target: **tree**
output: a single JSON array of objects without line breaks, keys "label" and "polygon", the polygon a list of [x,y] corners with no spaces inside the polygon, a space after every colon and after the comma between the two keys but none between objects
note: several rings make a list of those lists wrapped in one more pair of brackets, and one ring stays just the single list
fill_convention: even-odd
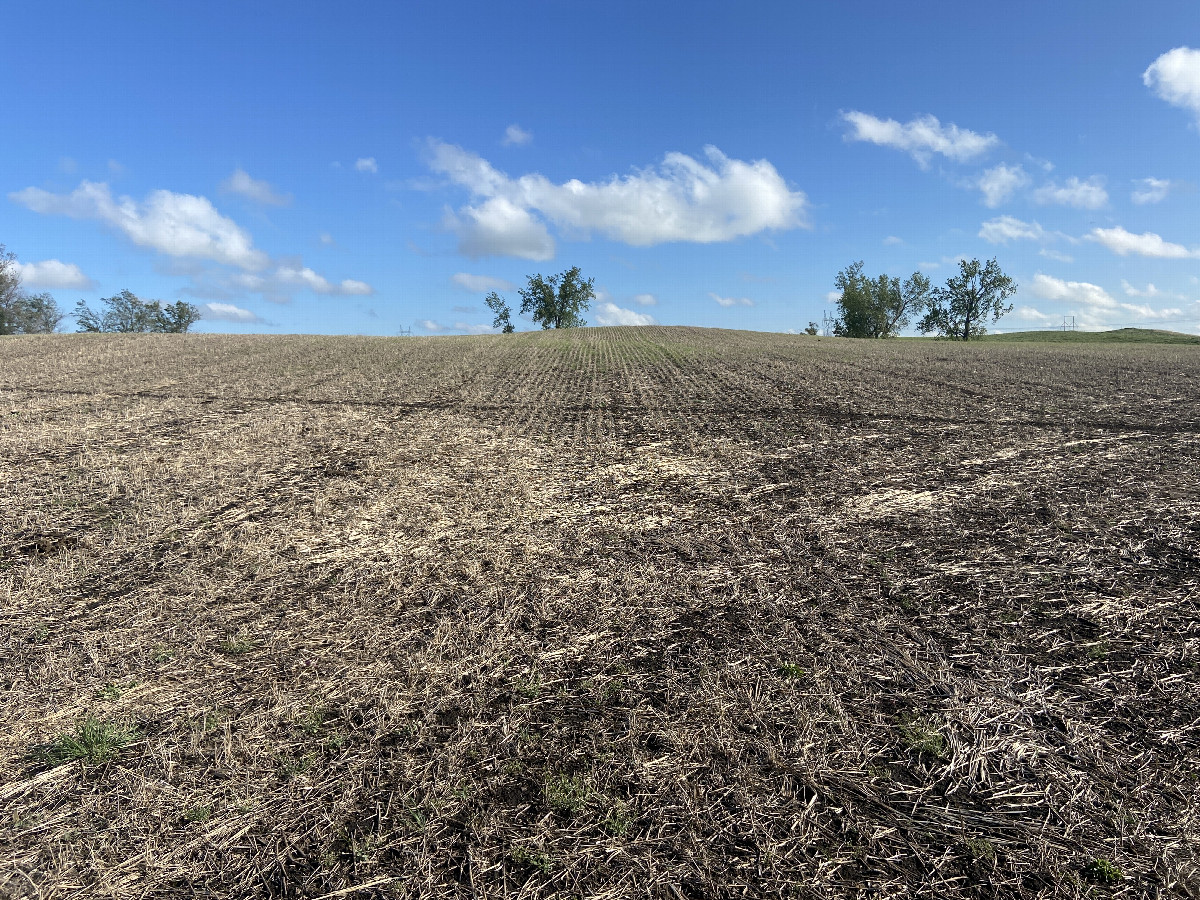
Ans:
[{"label": "tree", "polygon": [[994,257],[982,266],[978,259],[960,261],[960,271],[958,275],[947,280],[946,287],[933,290],[931,304],[919,327],[922,333],[935,332],[950,339],[967,341],[973,336],[977,336],[987,333],[983,322],[990,317],[994,323],[1013,309],[1012,304],[1005,305],[1004,301],[1015,293],[1017,286],[1013,279],[1003,273]]},{"label": "tree", "polygon": [[838,301],[839,313],[834,325],[834,333],[840,336],[864,338],[884,338],[894,336],[909,325],[912,316],[922,311],[928,303],[930,292],[930,280],[918,271],[902,284],[898,278],[881,274],[875,280],[862,275],[863,261],[853,263],[837,275],[834,285],[842,291]]},{"label": "tree", "polygon": [[0,335],[46,333],[54,332],[64,317],[50,293],[31,295],[22,290],[20,272],[16,266],[16,257],[0,243]]},{"label": "tree", "polygon": [[579,327],[587,324],[579,314],[588,309],[591,301],[595,299],[594,279],[582,280],[579,267],[573,267],[548,279],[540,275],[528,276],[528,286],[518,292],[522,298],[521,314],[528,315],[544,329]]},{"label": "tree", "polygon": [[816,336],[819,332],[819,328],[817,323],[813,321],[810,321],[804,331],[805,334],[812,336]]},{"label": "tree", "polygon": [[134,333],[156,332],[161,333],[185,333],[201,317],[199,308],[192,304],[181,301],[163,307],[159,301],[143,301],[127,289],[110,298],[99,299],[104,308],[101,312],[93,310],[82,300],[78,301],[74,312],[79,332]]},{"label": "tree", "polygon": [[511,321],[511,308],[497,292],[493,291],[485,297],[485,302],[495,315],[492,327],[499,329],[504,333],[513,333],[515,329]]}]

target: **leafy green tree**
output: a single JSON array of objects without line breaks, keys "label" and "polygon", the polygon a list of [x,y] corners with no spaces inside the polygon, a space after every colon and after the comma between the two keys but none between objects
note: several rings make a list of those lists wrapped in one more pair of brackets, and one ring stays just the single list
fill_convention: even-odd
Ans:
[{"label": "leafy green tree", "polygon": [[929,309],[919,326],[922,333],[936,332],[943,337],[964,341],[986,333],[985,321],[989,318],[994,322],[1013,310],[1012,304],[1005,305],[1004,301],[1016,292],[1017,286],[1013,279],[1003,273],[994,258],[982,265],[978,259],[960,261],[960,274],[948,279],[945,287],[934,289]]},{"label": "leafy green tree", "polygon": [[16,257],[0,243],[0,335],[43,333],[50,333],[56,330],[63,317],[53,297],[48,293],[31,295],[22,290],[20,273],[16,266]]},{"label": "leafy green tree", "polygon": [[123,290],[120,294],[107,298],[101,298],[102,310],[98,311],[92,309],[82,300],[78,301],[74,313],[80,332],[131,333],[157,332],[162,333],[185,333],[200,317],[200,311],[195,305],[181,301],[163,307],[159,301],[144,301],[128,290]]},{"label": "leafy green tree", "polygon": [[578,327],[586,325],[580,314],[589,308],[591,301],[595,299],[594,279],[582,280],[579,267],[573,267],[561,273],[544,279],[540,274],[528,277],[528,286],[519,292],[522,299],[521,314],[529,316],[544,329]]},{"label": "leafy green tree", "polygon": [[819,332],[819,328],[817,323],[813,321],[810,321],[804,331],[805,334],[812,336],[816,336]]},{"label": "leafy green tree", "polygon": [[899,279],[882,274],[873,280],[863,275],[863,261],[857,261],[838,273],[834,283],[841,292],[838,302],[839,313],[834,325],[834,333],[840,336],[864,338],[884,338],[894,336],[909,325],[912,316],[924,310],[930,298],[930,283],[928,278],[918,271],[902,284]]},{"label": "leafy green tree", "polygon": [[504,333],[513,333],[515,329],[511,321],[511,309],[504,299],[493,290],[485,298],[485,302],[495,315],[492,327],[499,329]]}]

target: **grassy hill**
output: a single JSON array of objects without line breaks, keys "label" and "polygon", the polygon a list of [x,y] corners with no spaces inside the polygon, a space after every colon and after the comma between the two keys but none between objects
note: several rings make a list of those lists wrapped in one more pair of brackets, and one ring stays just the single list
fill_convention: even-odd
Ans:
[{"label": "grassy hill", "polygon": [[169,335],[12,337],[0,344],[0,897],[532,897],[1193,896],[1200,879],[1200,698],[1196,624],[1200,615],[1200,357],[1190,346],[847,341],[683,328],[620,329],[423,339]]},{"label": "grassy hill", "polygon": [[1058,331],[1044,330],[984,335],[980,340],[994,342],[1098,343],[1157,343],[1180,344],[1200,344],[1200,336],[1164,330],[1133,328],[1122,328],[1113,330],[1096,332],[1078,331]]}]

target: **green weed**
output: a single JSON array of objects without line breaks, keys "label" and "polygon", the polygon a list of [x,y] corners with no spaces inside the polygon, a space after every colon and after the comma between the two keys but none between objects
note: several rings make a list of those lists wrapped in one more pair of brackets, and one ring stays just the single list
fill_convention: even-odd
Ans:
[{"label": "green weed", "polygon": [[56,765],[77,760],[92,764],[101,764],[117,757],[121,749],[137,737],[136,732],[116,724],[89,716],[78,725],[73,732],[61,734],[38,754],[47,762]]}]

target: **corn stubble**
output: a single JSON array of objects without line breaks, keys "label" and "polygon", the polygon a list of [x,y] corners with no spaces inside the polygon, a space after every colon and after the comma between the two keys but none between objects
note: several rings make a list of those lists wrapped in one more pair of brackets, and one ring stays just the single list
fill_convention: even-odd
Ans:
[{"label": "corn stubble", "polygon": [[[889,343],[653,327],[431,340],[185,336],[34,336],[0,344],[0,897],[519,897],[1198,896],[1199,796],[1200,358],[1192,347]],[[111,738],[92,754],[61,749],[97,733]]]}]

